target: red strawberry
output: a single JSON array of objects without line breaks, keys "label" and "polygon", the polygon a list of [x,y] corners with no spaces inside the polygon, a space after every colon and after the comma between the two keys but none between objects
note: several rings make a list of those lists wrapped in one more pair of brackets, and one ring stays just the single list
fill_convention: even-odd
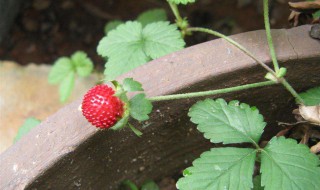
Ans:
[{"label": "red strawberry", "polygon": [[91,124],[99,128],[110,128],[121,118],[124,111],[124,104],[118,97],[114,96],[115,92],[113,89],[106,85],[97,85],[89,90],[85,95],[82,104],[82,113]]}]

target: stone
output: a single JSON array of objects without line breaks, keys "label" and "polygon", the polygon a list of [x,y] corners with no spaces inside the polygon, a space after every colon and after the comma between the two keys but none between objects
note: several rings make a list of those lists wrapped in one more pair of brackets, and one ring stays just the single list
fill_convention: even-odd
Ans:
[{"label": "stone", "polygon": [[320,24],[315,24],[311,27],[310,36],[316,39],[320,39]]},{"label": "stone", "polygon": [[[14,62],[0,61],[0,153],[10,146],[11,146],[18,129],[24,122],[26,118],[33,117],[42,120],[55,112],[60,108],[67,105],[59,102],[58,86],[49,84],[47,79],[51,66],[47,65],[40,65],[30,64],[26,66],[22,66]],[[78,77],[72,94],[67,103],[79,98],[98,81],[98,77],[94,75],[89,76],[91,77],[83,78]]]}]

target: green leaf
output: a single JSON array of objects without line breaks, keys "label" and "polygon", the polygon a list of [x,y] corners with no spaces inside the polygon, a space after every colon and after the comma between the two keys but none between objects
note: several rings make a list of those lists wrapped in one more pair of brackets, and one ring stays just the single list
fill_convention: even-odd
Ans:
[{"label": "green leaf", "polygon": [[72,73],[74,69],[72,63],[70,59],[66,57],[61,57],[55,62],[49,74],[48,81],[51,84],[56,84],[61,82],[64,78],[68,76],[71,71]]},{"label": "green leaf", "polygon": [[320,18],[320,10],[319,10],[314,13],[313,14],[313,18],[316,19]]},{"label": "green leaf", "polygon": [[149,119],[148,113],[149,114],[150,114],[152,110],[152,106],[151,102],[147,99],[145,94],[143,93],[141,93],[136,95],[129,101],[130,107],[130,115],[135,119],[139,121],[144,121]]},{"label": "green leaf", "polygon": [[129,123],[128,124],[129,127],[135,134],[136,135],[139,137],[140,137],[144,134],[142,132]]},{"label": "green leaf", "polygon": [[184,4],[185,5],[189,3],[193,3],[197,0],[167,0],[175,4]]},{"label": "green leaf", "polygon": [[305,189],[312,190],[316,190],[320,189],[320,168],[318,167],[320,163],[317,157],[313,154],[312,154],[307,146],[302,144],[297,144],[296,140],[290,139],[286,139],[283,137],[275,137],[270,140],[268,144],[262,152],[261,159],[261,167],[260,171],[262,174],[262,180],[261,182],[262,186],[265,186],[265,190],[285,189],[296,190]]},{"label": "green leaf", "polygon": [[178,189],[183,190],[212,190],[217,189],[222,190],[226,189],[235,190],[249,190],[253,187],[252,178],[256,153],[255,149],[241,148],[214,148],[209,151],[205,152],[197,159],[193,162],[193,166],[188,168],[184,172],[184,177],[179,179],[177,183]]},{"label": "green leaf", "polygon": [[124,24],[120,25],[114,30],[109,32],[107,36],[100,41],[97,50],[98,54],[104,57],[108,57],[108,61],[106,64],[105,76],[108,81],[115,79],[118,76],[136,68],[148,62],[151,58],[154,59],[178,50],[183,48],[185,44],[180,33],[175,25],[169,25],[169,22],[159,22],[147,25],[143,30],[142,25],[138,22],[129,21]]},{"label": "green leaf", "polygon": [[118,130],[124,128],[128,123],[129,118],[130,114],[129,115],[129,111],[125,106],[125,111],[122,118],[113,126],[112,125],[111,129],[116,130]]},{"label": "green leaf", "polygon": [[198,102],[190,108],[188,115],[190,116],[193,123],[198,124],[197,129],[204,133],[204,137],[215,143],[223,142],[225,144],[231,143],[235,143],[250,142],[256,144],[259,140],[266,124],[263,120],[263,117],[256,108],[243,103],[241,104],[237,101],[233,101],[228,104],[222,99],[213,100],[211,99],[206,99],[206,100]]},{"label": "green leaf", "polygon": [[139,190],[135,183],[131,182],[133,181],[127,180],[123,180],[125,181],[122,181],[120,185],[119,190],[129,190],[127,189],[132,190]]},{"label": "green leaf", "polygon": [[[320,105],[320,86],[318,87],[317,87],[310,89],[303,93],[301,93],[299,94],[302,99],[303,99],[306,106],[311,106]],[[299,103],[301,103],[297,100],[295,100]]]},{"label": "green leaf", "polygon": [[157,23],[152,23],[147,25],[143,30],[142,33],[144,41],[144,49],[147,55],[154,59],[158,58],[163,56],[181,49],[185,46],[185,42],[182,38],[181,33],[177,30],[177,26],[176,25],[172,25],[171,26],[169,22],[155,22]]},{"label": "green leaf", "polygon": [[119,26],[121,24],[125,23],[124,22],[120,20],[113,20],[115,21],[111,21],[106,24],[104,28],[104,32],[106,36],[107,34],[107,33],[114,29],[116,29],[118,25]]},{"label": "green leaf", "polygon": [[[314,19],[316,19],[320,17],[320,10],[316,11],[316,12],[312,14]],[[308,0],[307,1],[313,2],[316,0]]]},{"label": "green leaf", "polygon": [[26,135],[29,131],[35,127],[40,124],[40,120],[38,120],[34,118],[30,117],[32,118],[27,118],[24,123],[18,130],[16,137],[14,139],[14,143],[21,139],[24,135]]},{"label": "green leaf", "polygon": [[254,186],[253,190],[264,190],[264,189],[261,185],[261,175],[257,175],[259,176],[255,176],[253,180],[253,184]]},{"label": "green leaf", "polygon": [[133,78],[126,78],[125,80],[124,78],[123,85],[123,89],[128,92],[141,91],[143,91],[142,84],[137,81],[133,80]]},{"label": "green leaf", "polygon": [[153,181],[149,180],[145,182],[144,182],[142,186],[141,185],[141,190],[160,190],[159,186]]},{"label": "green leaf", "polygon": [[59,89],[60,99],[61,102],[65,102],[68,98],[70,95],[74,86],[75,80],[75,74],[74,72],[70,72],[67,77],[66,76],[60,85]]},{"label": "green leaf", "polygon": [[163,9],[151,9],[153,10],[149,10],[142,13],[138,16],[137,21],[141,23],[143,25],[141,26],[146,26],[148,24],[155,22],[162,21],[166,21],[167,19],[166,11]]},{"label": "green leaf", "polygon": [[71,57],[72,62],[76,69],[77,74],[82,77],[86,77],[86,76],[90,75],[93,69],[93,64],[90,58],[88,58],[86,53],[81,51],[76,51]]}]

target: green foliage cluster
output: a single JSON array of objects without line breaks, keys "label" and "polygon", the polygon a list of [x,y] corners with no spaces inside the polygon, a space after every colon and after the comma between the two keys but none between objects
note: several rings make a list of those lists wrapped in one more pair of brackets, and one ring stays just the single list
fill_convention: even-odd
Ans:
[{"label": "green foliage cluster", "polygon": [[73,54],[72,54],[70,58],[68,57],[62,57],[57,60],[54,64],[49,74],[48,81],[51,84],[58,84],[60,85],[59,89],[60,99],[61,102],[65,102],[70,95],[74,86],[76,74],[77,75],[81,77],[86,77],[90,75],[93,69],[93,64],[90,58],[87,57],[87,54],[81,51],[78,51]]},{"label": "green foliage cluster", "polygon": [[[317,87],[307,90],[306,92],[300,93],[301,98],[304,100],[304,104],[307,106],[311,106],[318,105],[320,104],[320,86],[318,87]],[[298,101],[300,100],[295,100],[299,103],[302,103]]]},{"label": "green foliage cluster", "polygon": [[[212,142],[221,142],[224,144],[249,142],[256,148],[235,148],[231,147],[221,148],[213,148],[209,151],[205,152],[197,159],[193,162],[193,166],[188,168],[183,172],[184,176],[177,183],[177,187],[182,190],[192,190],[197,189],[201,190],[224,189],[242,190],[259,189],[263,186],[265,190],[284,189],[304,189],[315,190],[320,188],[320,182],[319,178],[320,174],[319,160],[316,155],[312,154],[307,146],[302,144],[298,144],[295,140],[282,137],[273,137],[269,142],[265,148],[259,147],[258,143],[266,124],[256,108],[236,101],[232,101],[228,104],[222,99],[212,100],[211,98],[197,103],[190,108],[189,115],[193,123],[197,124],[197,128]],[[261,186],[254,185],[252,178],[256,159],[261,162]],[[254,181],[257,184],[259,184],[259,176]]]},{"label": "green foliage cluster", "polygon": [[[313,14],[313,18],[316,19],[320,19],[320,10],[319,10],[314,13]],[[314,0],[306,0],[309,1],[316,1]]]},{"label": "green foliage cluster", "polygon": [[123,22],[118,20],[108,23],[105,28],[106,35],[99,43],[97,50],[98,54],[107,59],[105,72],[104,72],[107,81],[112,81],[117,77],[144,64],[153,59],[155,59],[181,49],[184,47],[185,43],[176,25],[173,25],[166,21],[167,18],[164,10],[160,9],[155,9],[143,13],[139,15],[136,21],[131,21]]},{"label": "green foliage cluster", "polygon": [[[110,129],[117,130],[118,130],[127,126],[129,126],[132,131],[138,136],[140,136],[143,134],[141,132],[128,122],[129,118],[131,117],[136,120],[140,122],[150,119],[148,115],[151,113],[153,107],[151,101],[147,99],[145,93],[143,93],[143,89],[141,83],[132,79],[133,78],[127,78],[125,79],[124,79],[122,84],[119,83],[115,81],[112,82],[115,86],[117,93],[116,91],[116,96],[118,96],[125,104],[125,112],[121,120],[116,123],[117,124]],[[128,98],[127,93],[131,93],[129,92],[134,92],[137,94],[130,99]]]},{"label": "green foliage cluster", "polygon": [[[142,13],[137,17],[136,21],[140,23],[144,27],[148,24],[150,24],[154,22],[165,21],[167,21],[167,15],[165,10],[163,9],[152,9]],[[104,31],[106,36],[111,30],[113,30],[117,28],[117,26],[118,26],[125,23],[124,21],[118,20],[114,20],[109,22],[105,25]]]}]

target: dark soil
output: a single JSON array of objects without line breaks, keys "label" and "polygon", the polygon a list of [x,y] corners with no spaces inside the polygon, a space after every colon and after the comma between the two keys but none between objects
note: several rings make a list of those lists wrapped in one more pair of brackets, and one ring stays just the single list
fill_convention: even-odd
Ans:
[{"label": "dark soil", "polygon": [[[154,8],[162,8],[166,9],[170,20],[174,20],[173,16],[165,0],[138,0],[132,1],[120,0],[34,0],[25,2],[9,34],[0,46],[0,60],[13,60],[23,65],[32,62],[38,64],[52,64],[59,56],[68,56],[78,50],[84,50],[94,60],[97,69],[103,69],[104,63],[103,59],[97,55],[96,48],[99,41],[104,35],[103,28],[108,21],[116,19],[129,20],[133,20],[137,15],[143,11]],[[180,6],[182,15],[189,18],[191,25],[196,26],[201,26],[215,29],[227,35],[253,30],[262,29],[263,27],[262,5],[254,1],[246,5],[240,5],[239,2],[246,2],[239,0],[202,0],[195,4],[187,6]],[[273,28],[279,28],[288,27],[287,18],[289,11],[286,4],[277,2],[273,2],[272,19]],[[213,38],[203,34],[198,34],[187,38],[188,45],[196,44]]]}]

